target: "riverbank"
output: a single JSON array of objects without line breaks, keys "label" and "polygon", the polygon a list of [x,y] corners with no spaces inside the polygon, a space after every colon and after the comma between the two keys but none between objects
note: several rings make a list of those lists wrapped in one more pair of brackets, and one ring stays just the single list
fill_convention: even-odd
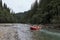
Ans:
[{"label": "riverbank", "polygon": [[[18,40],[18,36],[17,29],[13,27],[7,26],[6,27],[1,25],[0,23],[0,40]],[[9,25],[10,25],[10,24],[9,23]]]}]

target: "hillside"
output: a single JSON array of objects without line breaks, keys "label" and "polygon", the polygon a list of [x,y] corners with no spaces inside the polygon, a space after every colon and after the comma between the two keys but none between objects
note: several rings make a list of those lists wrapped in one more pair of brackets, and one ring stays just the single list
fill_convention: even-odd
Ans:
[{"label": "hillside", "polygon": [[29,23],[36,24],[36,23],[39,24],[59,24],[60,22],[60,13],[59,15],[60,11],[60,1],[58,0],[42,0],[39,2],[39,6],[37,2],[37,1],[33,4],[33,8],[32,6],[27,15],[28,18],[27,19]]},{"label": "hillside", "polygon": [[0,1],[0,23],[11,23],[16,22],[16,20],[10,11],[10,7],[9,9],[5,3],[4,3],[2,7],[2,1]]},{"label": "hillside", "polygon": [[10,13],[10,9],[8,8],[6,4],[5,3],[3,7],[2,5],[2,2],[0,2],[0,23],[17,23],[15,22],[20,23],[24,23],[37,24],[60,24],[60,0],[42,0],[38,3],[40,4],[38,4],[37,0],[34,2],[36,3],[33,3],[30,10],[26,11],[21,13],[22,12],[18,13],[14,13],[16,14]]},{"label": "hillside", "polygon": [[24,19],[25,21],[24,17],[26,16],[27,12],[22,13],[24,12],[20,13],[22,12],[18,13],[15,13],[14,15],[16,18],[17,19],[17,23],[24,23]]}]

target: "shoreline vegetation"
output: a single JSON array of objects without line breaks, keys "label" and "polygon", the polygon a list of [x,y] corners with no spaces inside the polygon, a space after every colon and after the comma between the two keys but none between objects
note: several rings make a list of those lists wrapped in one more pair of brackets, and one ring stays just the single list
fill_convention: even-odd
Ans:
[{"label": "shoreline vegetation", "polygon": [[[27,11],[19,13],[9,12],[11,11],[10,8],[9,9],[5,3],[2,5],[2,1],[0,1],[0,23],[16,23],[29,24],[36,25],[34,24],[39,25],[41,24],[45,26],[43,27],[47,28],[51,28],[55,29],[60,30],[60,24],[59,26],[60,22],[60,0],[43,0],[39,1],[39,4],[37,1],[37,0],[31,5],[31,9]],[[49,27],[45,27],[47,25],[49,25]],[[32,7],[32,5],[33,5],[33,6]],[[50,24],[51,24],[51,25],[50,26]],[[54,24],[54,25],[53,26],[53,24]]]}]

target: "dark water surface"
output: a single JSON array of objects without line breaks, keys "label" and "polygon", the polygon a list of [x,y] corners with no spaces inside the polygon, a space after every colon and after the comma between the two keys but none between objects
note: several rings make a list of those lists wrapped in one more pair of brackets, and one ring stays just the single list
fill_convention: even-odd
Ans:
[{"label": "dark water surface", "polygon": [[37,31],[31,31],[30,29],[30,25],[26,24],[12,24],[13,26],[11,27],[16,27],[17,28],[19,40],[60,40],[60,33],[48,31],[49,30],[44,30],[44,29]]}]

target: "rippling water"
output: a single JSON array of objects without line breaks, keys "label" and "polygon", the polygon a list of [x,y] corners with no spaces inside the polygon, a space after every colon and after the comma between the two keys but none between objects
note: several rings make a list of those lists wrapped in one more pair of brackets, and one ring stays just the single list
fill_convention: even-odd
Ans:
[{"label": "rippling water", "polygon": [[[17,28],[19,40],[60,40],[60,33],[48,31],[43,29],[38,31],[31,31],[30,29],[30,25],[26,24],[11,24],[13,25],[9,24],[12,26],[9,27],[16,27]],[[7,26],[6,24],[5,26]],[[9,25],[8,24],[8,26],[9,26]]]},{"label": "rippling water", "polygon": [[18,32],[20,40],[60,40],[60,33],[54,32],[56,33],[48,31],[47,30],[43,30],[43,29],[39,31],[32,31],[28,28],[30,28],[30,25],[24,24],[19,24],[17,25],[18,29]]}]

